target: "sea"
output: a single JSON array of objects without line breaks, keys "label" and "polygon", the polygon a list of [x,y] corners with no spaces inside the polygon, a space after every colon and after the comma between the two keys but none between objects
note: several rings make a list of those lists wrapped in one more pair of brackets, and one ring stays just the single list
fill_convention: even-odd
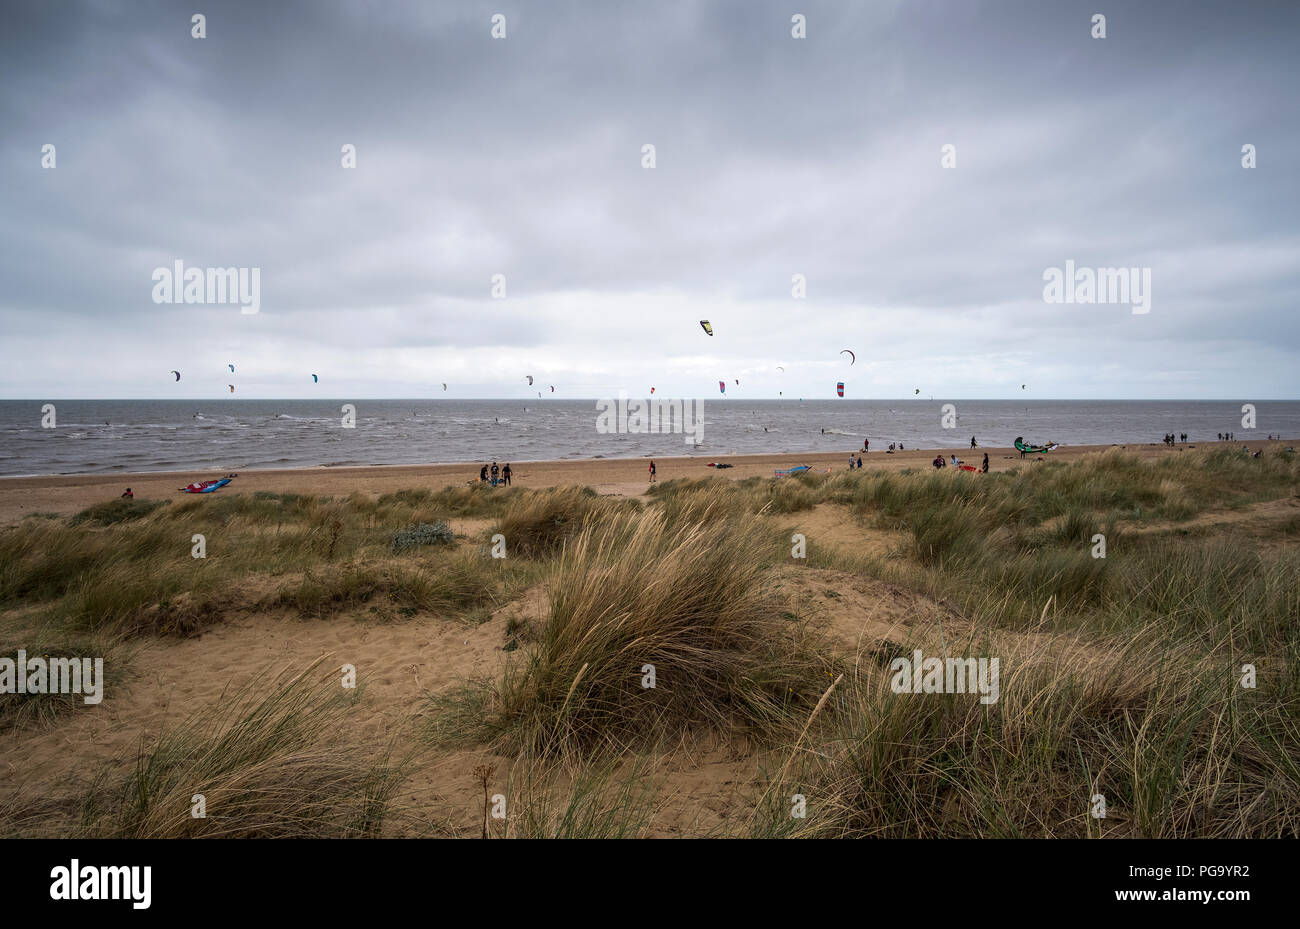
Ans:
[{"label": "sea", "polygon": [[612,432],[598,428],[598,400],[544,399],[126,400],[0,400],[0,476],[171,471],[193,472],[197,477],[237,470],[466,462],[688,456],[711,459],[730,454],[844,452],[860,450],[867,439],[874,454],[897,442],[909,449],[969,450],[972,436],[984,447],[1010,446],[1018,436],[1034,444],[1089,445],[1159,443],[1166,433],[1187,433],[1191,444],[1215,442],[1219,433],[1234,433],[1237,440],[1300,436],[1300,401],[1252,401],[1254,429],[1243,425],[1245,401],[1157,400],[948,400],[922,397],[892,400],[700,400],[698,445],[682,434]]}]

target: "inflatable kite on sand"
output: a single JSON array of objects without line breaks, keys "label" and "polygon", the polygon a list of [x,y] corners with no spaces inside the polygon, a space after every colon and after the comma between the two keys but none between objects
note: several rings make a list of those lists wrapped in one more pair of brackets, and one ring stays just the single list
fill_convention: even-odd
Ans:
[{"label": "inflatable kite on sand", "polygon": [[1023,437],[1016,437],[1014,444],[1015,448],[1023,454],[1044,453],[1057,448],[1059,444],[1054,442],[1041,446],[1034,446],[1024,442]]},{"label": "inflatable kite on sand", "polygon": [[219,479],[215,479],[188,485],[180,490],[187,493],[210,493],[230,483],[234,475]]}]

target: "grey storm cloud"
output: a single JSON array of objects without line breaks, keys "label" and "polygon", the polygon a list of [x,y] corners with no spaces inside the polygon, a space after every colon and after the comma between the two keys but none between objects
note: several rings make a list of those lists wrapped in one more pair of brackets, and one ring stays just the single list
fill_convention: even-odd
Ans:
[{"label": "grey storm cloud", "polygon": [[[687,396],[744,373],[775,396],[774,365],[785,365],[787,393],[824,394],[842,373],[838,349],[858,350],[856,395],[901,396],[919,379],[950,396],[1007,396],[1029,377],[1040,396],[1292,396],[1300,347],[1296,160],[1299,6],[1288,4],[942,2],[205,3],[207,38],[191,38],[192,4],[102,2],[9,4],[0,51],[0,396],[169,396],[171,367],[216,367],[238,354],[263,374],[262,390],[294,395],[303,369],[324,368],[359,396],[416,396],[450,376],[470,395],[510,396],[522,365],[597,396],[651,381]],[[1126,306],[1044,303],[1043,272],[1070,259],[1080,266],[1152,268],[1152,312],[1134,316]],[[151,273],[180,259],[189,267],[260,267],[261,310],[153,303]],[[790,37],[793,12],[807,16],[807,39]],[[807,299],[790,297],[794,273],[807,276]],[[1243,144],[1257,146],[1258,168],[1242,169]],[[491,277],[506,275],[507,299],[491,298]],[[506,15],[507,38],[489,35],[494,13]],[[1091,17],[1106,14],[1107,38],[1091,37]],[[342,145],[356,145],[356,169],[340,166]],[[57,146],[57,168],[41,168],[44,144]],[[643,144],[656,145],[655,170],[641,167]],[[956,168],[940,167],[940,149],[956,146]],[[699,318],[713,318],[718,336],[702,336]]]}]

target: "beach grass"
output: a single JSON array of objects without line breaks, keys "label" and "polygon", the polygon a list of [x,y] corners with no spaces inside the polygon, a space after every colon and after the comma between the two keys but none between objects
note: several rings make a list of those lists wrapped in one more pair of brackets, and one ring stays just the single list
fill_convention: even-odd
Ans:
[{"label": "beach grass", "polygon": [[[1028,460],[1000,473],[859,470],[731,481],[720,475],[652,484],[643,499],[618,500],[581,488],[485,490],[481,485],[342,497],[257,493],[157,505],[120,500],[63,519],[30,519],[0,532],[0,609],[17,630],[0,645],[123,649],[153,639],[195,636],[237,613],[265,613],[291,621],[502,622],[492,670],[427,693],[410,748],[442,759],[468,750],[500,758],[511,814],[486,826],[489,837],[623,837],[662,833],[659,772],[679,766],[692,739],[712,739],[753,766],[736,788],[736,808],[706,834],[799,837],[1300,837],[1300,513],[1300,465],[1294,455],[1211,449],[1146,461],[1117,449],[1066,462]],[[374,835],[429,816],[393,806],[402,772],[388,744],[366,761],[330,741],[357,698],[338,695],[315,669],[241,694],[151,742],[136,759],[120,759],[77,801],[79,834],[120,836],[239,835]],[[1000,694],[991,704],[965,693],[895,693],[891,663],[918,650],[947,657],[999,658]],[[66,724],[73,704],[32,698],[0,702],[0,723],[25,731]],[[203,782],[228,818],[206,823],[187,819],[192,783]],[[807,536],[807,558],[792,556],[791,537]],[[1097,795],[1109,806],[1106,817],[1091,814]],[[405,531],[424,544],[393,546]],[[192,557],[200,534],[208,557]]]},{"label": "beach grass", "polygon": [[[142,748],[123,777],[121,764],[106,770],[83,795],[77,836],[100,838],[304,838],[377,836],[381,834],[392,793],[402,778],[402,766],[386,751],[378,754],[337,737],[338,726],[360,694],[340,689],[339,675],[317,664],[298,674],[278,678],[264,696],[252,687],[224,698],[219,705],[164,733],[151,745]],[[201,796],[203,817],[195,815]]]}]

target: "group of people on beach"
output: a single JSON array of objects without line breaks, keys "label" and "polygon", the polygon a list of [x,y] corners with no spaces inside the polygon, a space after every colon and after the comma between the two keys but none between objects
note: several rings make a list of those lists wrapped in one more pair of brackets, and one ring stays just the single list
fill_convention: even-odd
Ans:
[{"label": "group of people on beach", "polygon": [[[891,454],[896,450],[902,451],[904,448],[902,441],[894,443],[890,443],[886,451],[887,454]],[[864,438],[862,452],[865,453],[869,453],[869,439]]]},{"label": "group of people on beach", "polygon": [[483,465],[480,472],[479,482],[489,483],[494,487],[511,485],[512,477],[512,469],[510,463],[506,463],[503,468],[499,468],[497,462],[493,461],[490,466]]},{"label": "group of people on beach", "polygon": [[1235,441],[1235,433],[1217,433],[1219,441]]},{"label": "group of people on beach", "polygon": [[1163,442],[1171,447],[1179,443],[1186,444],[1188,440],[1188,434],[1182,433],[1176,435],[1171,433],[1164,436]]},{"label": "group of people on beach", "polygon": [[[936,470],[940,470],[948,466],[948,462],[945,459],[941,452],[931,463]],[[987,452],[983,456],[982,464],[979,470],[982,473],[988,473],[989,469],[989,458]],[[957,468],[963,467],[964,463],[954,452],[951,456],[951,466]],[[969,467],[968,470],[974,470]]]}]

